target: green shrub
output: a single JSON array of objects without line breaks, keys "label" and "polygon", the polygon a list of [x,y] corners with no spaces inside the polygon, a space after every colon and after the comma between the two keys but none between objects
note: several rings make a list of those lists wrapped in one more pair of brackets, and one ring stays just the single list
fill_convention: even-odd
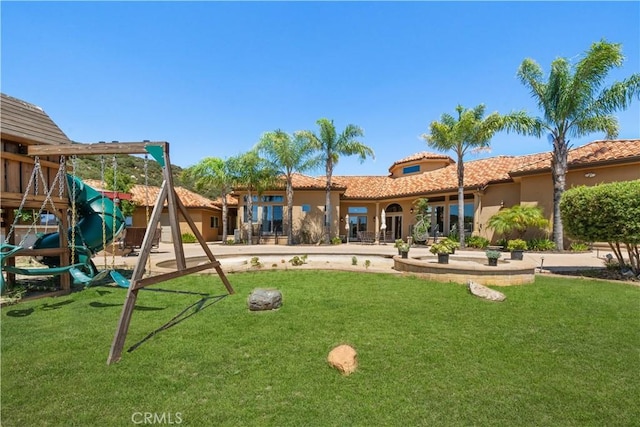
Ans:
[{"label": "green shrub", "polygon": [[352,256],[351,263],[354,266],[356,266],[358,263],[357,257],[356,256]]},{"label": "green shrub", "polygon": [[488,250],[484,253],[486,253],[487,258],[492,259],[498,259],[501,257],[501,253],[499,251],[495,250]]},{"label": "green shrub", "polygon": [[569,236],[583,241],[594,242],[608,242],[618,261],[621,266],[625,264],[625,259],[620,248],[626,247],[631,268],[636,274],[640,273],[640,180],[602,184],[590,187],[582,186],[571,188],[564,193],[560,203],[560,207],[564,228]]},{"label": "green shrub", "polygon": [[194,235],[190,233],[183,233],[181,237],[183,243],[195,243],[196,241],[196,239]]},{"label": "green shrub", "polygon": [[306,256],[302,257],[296,255],[288,261],[294,266],[298,266],[302,265],[306,263]]},{"label": "green shrub", "polygon": [[433,244],[429,249],[431,253],[436,254],[448,254],[452,253],[453,250],[450,244],[447,243],[447,239],[445,239],[441,241],[441,242]]},{"label": "green shrub", "polygon": [[467,239],[467,242],[466,242],[469,247],[474,248],[483,249],[489,246],[490,242],[488,239],[480,236],[472,236]]},{"label": "green shrub", "polygon": [[529,250],[540,251],[544,251],[555,250],[556,248],[555,242],[552,241],[546,238],[533,238],[527,242],[528,248]]},{"label": "green shrub", "polygon": [[570,246],[570,250],[573,251],[580,252],[589,251],[590,249],[590,245],[586,243],[582,242],[572,242]]},{"label": "green shrub", "polygon": [[260,268],[264,265],[260,262],[259,257],[255,256],[251,258],[250,263],[252,267],[256,268]]},{"label": "green shrub", "polygon": [[231,245],[235,244],[235,240],[232,238],[228,238],[225,243],[225,244],[230,245]]},{"label": "green shrub", "polygon": [[367,259],[364,264],[365,268],[368,269],[371,265],[371,261]]},{"label": "green shrub", "polygon": [[521,250],[526,250],[528,249],[527,242],[521,239],[512,239],[507,242],[507,249],[508,251]]}]

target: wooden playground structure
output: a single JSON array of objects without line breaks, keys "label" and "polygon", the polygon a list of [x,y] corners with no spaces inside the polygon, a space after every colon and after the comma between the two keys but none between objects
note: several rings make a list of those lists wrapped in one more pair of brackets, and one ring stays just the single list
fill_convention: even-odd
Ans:
[{"label": "wooden playground structure", "polygon": [[[170,165],[169,142],[124,142],[81,144],[31,145],[14,144],[3,141],[2,182],[2,208],[6,218],[5,227],[14,220],[14,209],[33,209],[42,212],[45,207],[58,218],[60,242],[59,248],[32,249],[15,246],[15,236],[10,235],[5,243],[13,248],[12,253],[3,255],[7,265],[12,265],[14,256],[59,256],[61,271],[69,266],[73,260],[66,230],[70,229],[67,213],[70,206],[68,189],[60,187],[57,204],[53,204],[51,195],[43,194],[44,189],[37,186],[33,189],[25,185],[25,181],[31,174],[38,161],[45,179],[52,187],[59,174],[54,176],[54,172],[63,167],[65,156],[83,156],[129,154],[150,154],[162,167],[163,181],[139,249],[139,255],[130,280],[126,281],[127,294],[107,362],[109,364],[116,362],[120,359],[139,290],[158,283],[214,268],[229,294],[235,293],[223,271],[175,190]],[[150,252],[155,242],[156,232],[165,203],[167,207],[177,270],[144,278],[145,265],[149,259]],[[179,215],[185,220],[207,256],[208,262],[192,267],[187,267],[182,242]],[[71,276],[66,274],[60,274],[61,289],[56,295],[69,293],[71,289]],[[7,282],[15,281],[15,275],[7,270]]]}]

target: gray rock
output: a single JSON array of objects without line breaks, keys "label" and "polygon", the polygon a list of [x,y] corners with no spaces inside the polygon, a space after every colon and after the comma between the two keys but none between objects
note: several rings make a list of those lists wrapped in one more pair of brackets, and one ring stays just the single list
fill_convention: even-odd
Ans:
[{"label": "gray rock", "polygon": [[500,292],[491,289],[487,287],[469,280],[468,283],[468,288],[471,293],[472,294],[481,298],[487,299],[487,300],[500,302],[505,300],[506,296]]},{"label": "gray rock", "polygon": [[282,304],[282,296],[281,292],[275,289],[267,289],[257,288],[249,295],[248,302],[249,311],[258,311],[278,309]]}]

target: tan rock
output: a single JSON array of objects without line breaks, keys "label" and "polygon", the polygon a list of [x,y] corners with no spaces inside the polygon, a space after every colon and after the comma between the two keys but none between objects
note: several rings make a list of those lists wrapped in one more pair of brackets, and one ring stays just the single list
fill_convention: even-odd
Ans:
[{"label": "tan rock", "polygon": [[349,375],[357,369],[357,353],[355,349],[348,345],[343,344],[334,348],[328,355],[327,359],[330,365],[338,370],[344,375]]}]

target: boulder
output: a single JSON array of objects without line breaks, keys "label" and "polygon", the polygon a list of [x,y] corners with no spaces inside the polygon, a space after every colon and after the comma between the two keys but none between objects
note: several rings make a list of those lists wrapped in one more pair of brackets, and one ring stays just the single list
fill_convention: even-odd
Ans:
[{"label": "boulder", "polygon": [[357,352],[349,345],[344,344],[334,348],[328,355],[327,360],[331,366],[337,369],[342,375],[348,376],[356,370],[357,366]]},{"label": "boulder", "polygon": [[281,292],[275,289],[265,289],[259,288],[254,290],[253,290],[248,299],[248,306],[250,311],[254,311],[275,310],[282,306],[282,296]]},{"label": "boulder", "polygon": [[471,294],[491,301],[496,301],[500,302],[505,300],[506,296],[500,292],[494,290],[482,285],[469,280],[468,283],[468,288]]}]

